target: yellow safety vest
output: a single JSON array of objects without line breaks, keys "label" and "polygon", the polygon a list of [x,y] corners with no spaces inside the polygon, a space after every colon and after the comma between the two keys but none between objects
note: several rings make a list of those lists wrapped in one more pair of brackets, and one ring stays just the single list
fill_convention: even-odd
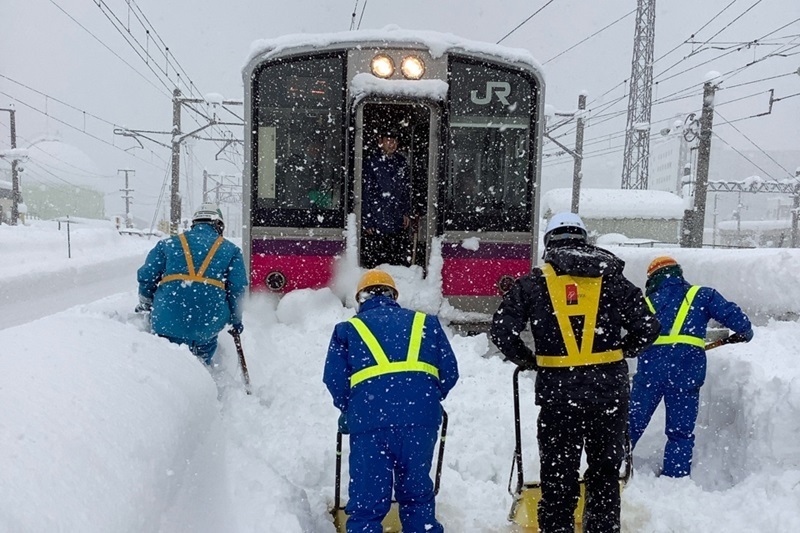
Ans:
[{"label": "yellow safety vest", "polygon": [[376,364],[354,373],[349,380],[351,388],[364,381],[371,378],[397,372],[421,372],[429,374],[438,380],[439,376],[438,368],[430,364],[418,361],[422,340],[424,323],[426,315],[417,311],[414,316],[408,350],[406,360],[393,362],[389,360],[380,344],[362,320],[356,317],[350,319],[349,322],[355,327],[361,338],[366,344],[374,359]]},{"label": "yellow safety vest", "polygon": [[[679,334],[684,324],[693,301],[701,286],[692,286],[688,291],[679,309],[669,334],[659,336],[653,344],[657,345],[686,344],[705,348],[705,338],[681,334]],[[646,301],[651,311],[655,314],[656,310],[648,296]]]},{"label": "yellow safety vest", "polygon": [[181,233],[179,237],[184,253],[186,259],[188,270],[188,274],[173,274],[163,277],[158,285],[176,280],[197,282],[209,284],[225,290],[225,285],[223,281],[217,279],[205,277],[203,275],[208,267],[213,257],[224,240],[221,236],[214,242],[210,249],[199,270],[195,273],[193,259],[191,253],[185,234]]},{"label": "yellow safety vest", "polygon": [[[601,364],[619,361],[623,359],[622,349],[601,352],[592,352],[593,347],[602,281],[602,277],[591,278],[566,275],[558,276],[550,264],[545,263],[541,268],[545,278],[549,295],[567,352],[564,356],[537,355],[537,364],[541,367],[568,367]],[[584,321],[580,350],[569,318],[573,316],[584,316]]]}]

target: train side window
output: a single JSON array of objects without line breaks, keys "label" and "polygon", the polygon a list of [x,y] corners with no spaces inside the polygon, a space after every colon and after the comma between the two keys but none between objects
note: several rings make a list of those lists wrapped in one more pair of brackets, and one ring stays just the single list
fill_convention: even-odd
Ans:
[{"label": "train side window", "polygon": [[480,231],[531,231],[532,159],[530,144],[535,84],[532,79],[524,73],[470,60],[453,58],[450,64],[450,136],[446,183],[444,187],[444,215],[442,219],[443,230]]},{"label": "train side window", "polygon": [[340,54],[312,58],[282,60],[266,65],[255,73],[254,108],[254,151],[257,156],[253,171],[254,224],[268,226],[314,227],[337,227],[342,225],[344,174],[344,58]]}]

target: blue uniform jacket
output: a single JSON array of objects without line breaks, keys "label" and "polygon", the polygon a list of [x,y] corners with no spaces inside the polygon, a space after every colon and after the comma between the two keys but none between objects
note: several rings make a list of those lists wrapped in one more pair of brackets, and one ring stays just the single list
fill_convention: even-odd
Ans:
[{"label": "blue uniform jacket", "polygon": [[[350,433],[368,432],[375,429],[408,426],[438,427],[441,422],[441,402],[459,379],[456,357],[437,317],[429,315],[425,320],[419,360],[438,367],[439,381],[429,374],[421,372],[401,372],[372,377],[350,388],[350,375],[377,363],[353,325],[347,321],[337,324],[332,335],[325,365],[323,380],[332,396],[334,405],[346,414]],[[376,296],[363,303],[357,315],[375,336],[390,361],[406,360],[414,312],[401,307],[389,297]]]},{"label": "blue uniform jacket", "polygon": [[396,153],[390,156],[381,155],[370,158],[365,164],[363,187],[362,216],[362,222],[364,229],[375,229],[382,233],[389,234],[395,234],[403,231],[404,216],[411,215],[410,174],[405,157],[400,154]]},{"label": "blue uniform jacket", "polygon": [[[151,318],[153,333],[169,337],[193,341],[207,341],[217,336],[227,323],[242,323],[242,298],[248,282],[241,251],[238,246],[226,240],[218,248],[203,276],[225,282],[225,290],[210,284],[177,280],[158,285],[162,278],[172,274],[188,274],[188,268],[184,252],[178,236],[174,236],[158,242],[148,255],[144,264],[138,271],[139,295],[154,301]],[[192,256],[195,270],[199,270],[211,247],[219,235],[210,224],[200,223],[185,233]]]},{"label": "blue uniform jacket", "polygon": [[[684,389],[699,388],[704,383],[706,372],[706,354],[703,348],[682,343],[674,345],[653,345],[639,355],[637,372],[654,379],[667,380],[670,387]],[[708,322],[712,319],[737,333],[744,333],[752,328],[750,321],[743,311],[734,303],[727,300],[714,289],[707,287],[701,287],[696,294],[680,333],[705,339]],[[656,316],[661,324],[661,335],[668,335],[672,327],[681,304],[691,285],[680,277],[666,279],[649,297],[656,310]]]}]

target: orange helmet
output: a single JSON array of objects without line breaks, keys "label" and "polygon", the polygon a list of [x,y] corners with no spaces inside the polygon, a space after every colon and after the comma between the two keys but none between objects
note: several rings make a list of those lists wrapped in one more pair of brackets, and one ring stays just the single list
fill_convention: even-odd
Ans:
[{"label": "orange helmet", "polygon": [[356,291],[356,300],[359,301],[359,294],[363,291],[376,287],[387,287],[392,290],[393,296],[395,300],[398,298],[399,292],[391,275],[384,271],[373,269],[364,273],[360,279]]},{"label": "orange helmet", "polygon": [[672,266],[678,266],[677,261],[671,257],[667,256],[659,256],[652,261],[648,267],[647,272],[648,277],[652,276],[655,272],[665,267]]}]

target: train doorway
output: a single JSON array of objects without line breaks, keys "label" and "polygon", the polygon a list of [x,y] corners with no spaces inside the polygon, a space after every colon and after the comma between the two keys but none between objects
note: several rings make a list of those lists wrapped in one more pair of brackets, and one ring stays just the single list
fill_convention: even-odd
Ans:
[{"label": "train doorway", "polygon": [[433,125],[434,110],[426,104],[393,102],[366,102],[359,108],[356,141],[356,202],[360,233],[360,264],[367,269],[383,264],[407,266],[416,265],[425,267],[430,229],[435,227],[431,222],[435,200],[430,198],[429,190],[436,191],[436,155],[437,143],[432,133],[438,131]]}]

